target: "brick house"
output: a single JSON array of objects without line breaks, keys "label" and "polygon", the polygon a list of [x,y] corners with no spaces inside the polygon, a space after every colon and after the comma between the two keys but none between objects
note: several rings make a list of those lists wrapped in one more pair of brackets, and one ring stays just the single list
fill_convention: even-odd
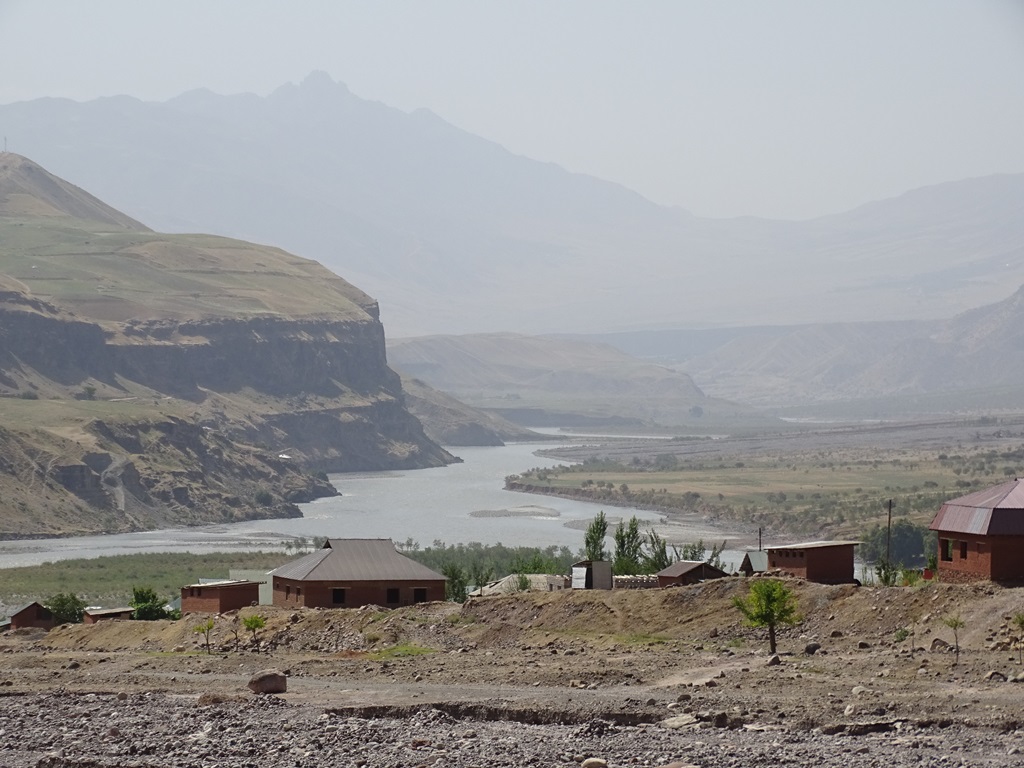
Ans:
[{"label": "brick house", "polygon": [[928,527],[938,534],[938,573],[940,580],[954,582],[985,580],[1008,582],[1024,582],[1024,480],[1014,479],[993,487],[950,500],[944,503]]},{"label": "brick house", "polygon": [[50,629],[55,626],[55,620],[50,610],[38,602],[33,602],[13,610],[10,616],[10,629],[37,628]]},{"label": "brick house", "polygon": [[181,613],[223,613],[259,603],[259,582],[242,580],[226,580],[220,581],[198,583],[181,587]]},{"label": "brick house", "polygon": [[778,569],[808,581],[825,584],[854,583],[854,548],[861,542],[853,541],[815,541],[767,548],[769,570]]},{"label": "brick house", "polygon": [[290,607],[351,608],[372,604],[391,608],[423,602],[444,601],[446,577],[399,553],[390,539],[328,539],[321,549],[284,565],[271,572],[274,606]]},{"label": "brick house", "polygon": [[698,583],[705,580],[722,578],[727,577],[727,573],[707,563],[700,561],[677,561],[656,574],[659,588]]},{"label": "brick house", "polygon": [[94,624],[101,621],[120,620],[131,620],[134,613],[134,608],[130,607],[118,607],[120,608],[100,609],[86,609],[83,614],[83,624]]}]

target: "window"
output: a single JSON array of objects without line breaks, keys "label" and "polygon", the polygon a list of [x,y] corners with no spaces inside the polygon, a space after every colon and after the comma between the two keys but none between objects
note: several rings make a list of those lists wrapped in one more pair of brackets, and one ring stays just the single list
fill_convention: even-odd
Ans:
[{"label": "window", "polygon": [[427,602],[427,588],[414,588],[413,593],[413,602],[418,603]]},{"label": "window", "polygon": [[285,587],[285,591],[286,599],[291,597],[291,589],[290,585],[289,585]]},{"label": "window", "polygon": [[386,604],[395,604],[399,603],[399,588],[386,588]]},{"label": "window", "polygon": [[950,539],[942,539],[940,542],[941,559],[948,562],[953,560],[953,541]]},{"label": "window", "polygon": [[297,587],[296,590],[296,599],[300,598],[302,594],[302,590],[301,587]]},{"label": "window", "polygon": [[332,588],[332,603],[336,605],[341,605],[345,604],[346,600],[346,590],[343,588]]},{"label": "window", "polygon": [[964,541],[960,542],[960,559],[966,559],[968,555],[968,542]]}]

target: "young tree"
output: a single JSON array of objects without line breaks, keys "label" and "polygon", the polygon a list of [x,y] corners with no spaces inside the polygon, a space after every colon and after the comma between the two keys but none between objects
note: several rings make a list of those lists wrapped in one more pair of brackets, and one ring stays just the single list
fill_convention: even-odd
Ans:
[{"label": "young tree", "polygon": [[614,573],[620,575],[634,575],[639,573],[641,566],[643,541],[637,518],[633,515],[628,524],[620,522],[617,527],[614,535],[615,549],[613,565]]},{"label": "young tree", "polygon": [[648,531],[646,538],[647,542],[647,550],[644,554],[643,559],[643,571],[646,573],[656,573],[666,568],[673,563],[668,553],[666,541],[652,529]]},{"label": "young tree", "polygon": [[82,622],[86,603],[76,595],[72,593],[57,593],[49,598],[44,604],[53,616],[56,625]]},{"label": "young tree", "polygon": [[265,618],[260,615],[252,615],[244,618],[243,623],[245,629],[251,631],[253,636],[253,644],[258,654],[259,652],[258,631],[266,626]]},{"label": "young tree", "polygon": [[958,637],[960,629],[964,628],[966,624],[959,614],[943,617],[942,622],[953,631],[954,635],[955,659],[954,666],[958,665],[960,649]]},{"label": "young tree", "polygon": [[134,620],[149,621],[170,618],[165,605],[165,601],[160,599],[153,588],[133,586],[133,598],[129,604],[135,609],[132,616]]},{"label": "young tree", "polygon": [[466,572],[461,566],[454,562],[450,562],[443,565],[441,572],[446,578],[445,591],[447,600],[455,602],[463,603],[468,599],[467,590],[468,583]]},{"label": "young tree", "polygon": [[1019,664],[1024,663],[1024,613],[1016,613],[1012,619],[1013,625],[1017,628],[1018,638]]},{"label": "young tree", "polygon": [[744,616],[751,627],[767,627],[769,635],[770,654],[776,653],[776,627],[780,625],[792,625],[801,621],[795,596],[792,591],[779,580],[767,579],[752,580],[747,598],[733,597],[733,604]]},{"label": "young tree", "polygon": [[494,568],[490,565],[485,566],[481,561],[477,560],[470,563],[468,571],[468,577],[469,581],[474,587],[478,589],[493,580]]},{"label": "young tree", "polygon": [[586,530],[584,542],[585,559],[593,561],[602,561],[607,558],[607,554],[604,548],[605,539],[607,535],[608,524],[605,515],[602,509],[595,517]]},{"label": "young tree", "polygon": [[198,634],[201,634],[204,638],[206,650],[208,654],[211,654],[210,637],[215,623],[213,618],[211,617],[204,622],[194,627],[193,631]]}]

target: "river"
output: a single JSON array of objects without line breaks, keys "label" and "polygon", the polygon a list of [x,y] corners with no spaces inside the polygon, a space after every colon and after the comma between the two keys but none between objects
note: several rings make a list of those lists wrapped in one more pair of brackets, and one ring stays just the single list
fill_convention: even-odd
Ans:
[{"label": "river", "polygon": [[[605,506],[593,503],[505,491],[503,478],[532,467],[552,467],[560,462],[534,455],[535,450],[553,447],[549,443],[449,449],[464,459],[463,463],[435,469],[331,475],[330,479],[343,495],[300,505],[304,518],[258,521],[110,535],[0,542],[0,569],[66,559],[145,552],[195,552],[273,550],[296,537],[390,538],[401,543],[410,538],[427,547],[437,540],[449,543],[479,542],[529,546],[565,545],[576,551],[582,547],[584,526]],[[709,526],[698,519],[663,524],[661,514],[629,508],[608,507],[605,511],[610,520],[634,514],[672,542],[730,540],[731,547],[722,560],[737,567],[743,555],[737,548],[751,543],[748,535]]]}]

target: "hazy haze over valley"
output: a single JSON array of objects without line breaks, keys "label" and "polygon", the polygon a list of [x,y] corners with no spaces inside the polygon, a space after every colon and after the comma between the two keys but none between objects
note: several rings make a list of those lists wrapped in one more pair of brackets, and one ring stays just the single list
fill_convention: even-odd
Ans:
[{"label": "hazy haze over valley", "polygon": [[[62,64],[82,42],[55,28],[43,48],[4,47],[3,64],[32,72],[0,87],[0,128],[17,150],[159,230],[213,232],[278,245],[321,262],[378,299],[389,336],[490,331],[577,332],[947,317],[1010,296],[1024,281],[1024,150],[1013,127],[1024,123],[1024,11],[1012,2],[948,3],[859,4],[855,10],[789,2],[768,10],[752,3],[723,8],[651,2],[632,12],[608,4],[389,4],[314,4],[286,12],[264,3],[188,6],[171,17],[125,4],[108,5],[82,74]],[[154,22],[179,31],[191,54],[184,60],[153,39],[141,48],[135,32]],[[34,24],[40,6],[14,2],[0,10],[0,20],[8,29]],[[706,217],[763,214],[799,221]],[[60,4],[70,31],[79,9]]]},{"label": "hazy haze over valley", "polygon": [[[564,405],[665,425],[752,412],[740,402],[768,408],[914,396],[939,397],[925,408],[956,409],[947,394],[967,391],[969,404],[1012,402],[1019,392],[1019,298],[1024,279],[1024,101],[1024,12],[1016,2],[861,4],[853,9],[802,2],[718,5],[652,2],[628,9],[609,3],[312,3],[286,10],[270,3],[183,4],[172,13],[115,1],[98,13],[69,3],[8,3],[0,6],[3,29],[47,29],[46,40],[13,34],[0,63],[21,76],[0,82],[0,130],[13,149],[161,232],[209,232],[277,246],[318,261],[378,301],[392,360],[404,373],[482,406],[517,405],[561,410]],[[480,428],[475,416],[421,403],[439,436]],[[562,334],[562,340],[532,340],[523,334]],[[39,14],[60,8],[60,25]],[[487,425],[496,440],[510,425]]]}]

